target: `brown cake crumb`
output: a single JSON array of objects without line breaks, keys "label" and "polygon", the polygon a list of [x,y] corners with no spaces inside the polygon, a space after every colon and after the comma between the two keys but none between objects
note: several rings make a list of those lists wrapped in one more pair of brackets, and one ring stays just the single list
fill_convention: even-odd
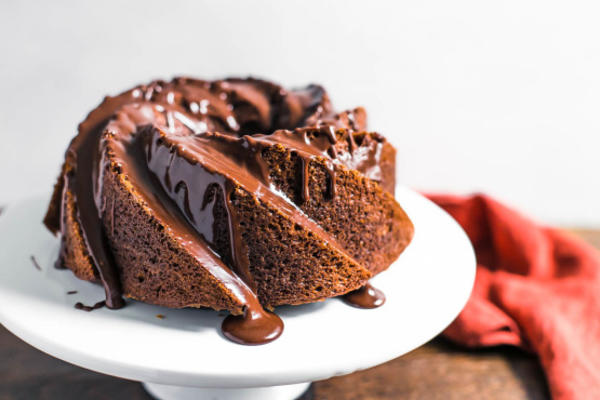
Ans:
[{"label": "brown cake crumb", "polygon": [[31,255],[30,258],[35,268],[39,271],[43,270],[42,269],[36,259],[34,255]]}]

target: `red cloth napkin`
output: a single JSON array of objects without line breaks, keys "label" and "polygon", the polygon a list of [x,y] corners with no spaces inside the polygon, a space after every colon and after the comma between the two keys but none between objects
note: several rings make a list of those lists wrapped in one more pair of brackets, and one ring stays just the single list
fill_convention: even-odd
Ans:
[{"label": "red cloth napkin", "polygon": [[600,399],[600,253],[585,242],[563,231],[539,226],[524,216],[489,197],[482,195],[463,197],[443,195],[427,196],[452,215],[466,231],[474,246],[478,261],[476,281],[472,295],[463,311],[442,335],[453,341],[469,347],[482,347],[508,344],[531,350],[537,353],[546,375],[552,396],[555,400],[578,399]]}]

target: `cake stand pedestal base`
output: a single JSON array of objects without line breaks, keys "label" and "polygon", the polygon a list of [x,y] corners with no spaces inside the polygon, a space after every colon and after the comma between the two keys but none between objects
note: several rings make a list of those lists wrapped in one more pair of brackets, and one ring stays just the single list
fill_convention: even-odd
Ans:
[{"label": "cake stand pedestal base", "polygon": [[151,383],[143,383],[143,386],[150,395],[159,400],[293,400],[299,398],[309,387],[311,383],[305,383],[280,386],[249,388],[203,388],[175,386]]}]

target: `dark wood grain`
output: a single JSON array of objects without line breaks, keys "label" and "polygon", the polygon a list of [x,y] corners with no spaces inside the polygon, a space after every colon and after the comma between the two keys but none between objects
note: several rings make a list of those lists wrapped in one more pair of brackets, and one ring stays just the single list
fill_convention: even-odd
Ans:
[{"label": "dark wood grain", "polygon": [[377,367],[350,375],[315,383],[311,389],[313,399],[325,400],[342,399],[352,400],[425,399],[531,399],[536,400],[549,398],[544,376],[535,357],[513,348],[503,347],[489,350],[465,351],[439,338],[404,356]]},{"label": "dark wood grain", "polygon": [[[501,347],[485,350],[467,351],[439,338],[404,356],[372,369],[315,383],[302,400],[326,400],[455,399],[485,398],[490,399],[547,399],[549,396],[544,377],[535,356],[510,347]],[[150,399],[139,383],[124,380],[88,371],[53,358],[33,348],[0,327],[0,400],[27,399],[61,400],[80,399],[125,399],[129,400]],[[600,249],[600,231],[588,230],[572,230],[579,235]]]}]

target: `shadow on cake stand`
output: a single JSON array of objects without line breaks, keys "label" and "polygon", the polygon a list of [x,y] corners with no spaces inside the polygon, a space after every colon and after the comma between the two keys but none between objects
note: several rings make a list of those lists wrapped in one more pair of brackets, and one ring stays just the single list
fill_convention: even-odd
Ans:
[{"label": "shadow on cake stand", "polygon": [[[413,350],[437,335],[456,317],[468,299],[475,277],[475,260],[472,248],[464,232],[446,213],[418,194],[406,188],[398,188],[397,197],[415,224],[415,236],[410,246],[389,269],[372,280],[373,285],[384,291],[388,300],[382,307],[371,310],[354,309],[336,298],[310,305],[281,307],[276,310],[286,324],[282,336],[274,342],[259,346],[241,346],[225,339],[218,330],[225,314],[207,310],[174,310],[128,300],[126,308],[114,311],[103,308],[87,313],[73,308],[76,302],[92,305],[103,298],[103,288],[77,279],[68,271],[54,269],[53,264],[58,252],[58,240],[49,234],[40,223],[48,197],[34,198],[9,206],[0,221],[0,322],[10,331],[33,346],[60,359],[94,371],[141,382],[150,394],[161,400],[210,399],[218,400],[291,399],[299,397],[312,382],[376,366]],[[40,269],[32,264],[33,255]]]}]

